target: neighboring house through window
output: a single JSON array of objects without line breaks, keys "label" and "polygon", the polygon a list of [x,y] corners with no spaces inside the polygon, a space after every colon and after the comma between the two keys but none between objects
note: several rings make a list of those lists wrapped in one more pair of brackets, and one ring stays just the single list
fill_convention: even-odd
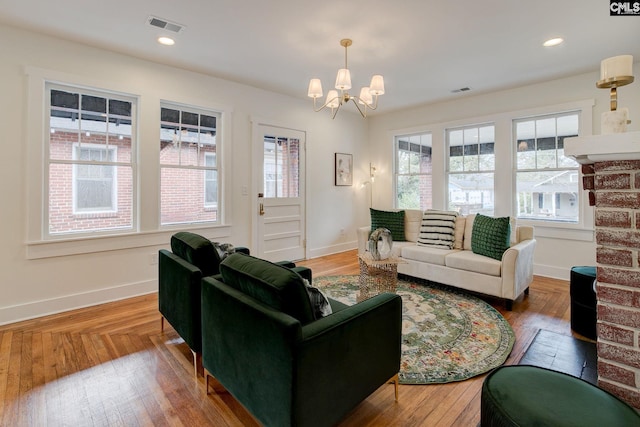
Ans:
[{"label": "neighboring house through window", "polygon": [[578,136],[579,126],[579,112],[565,113],[513,120],[516,159],[516,214],[518,218],[578,223],[579,219],[579,178],[578,163],[574,160],[564,156],[564,138]]},{"label": "neighboring house through window", "polygon": [[490,216],[494,215],[494,182],[495,160],[495,128],[493,124],[480,125],[446,129],[446,141],[448,149],[448,208],[464,215],[475,213],[480,213]]},{"label": "neighboring house through window", "polygon": [[219,168],[220,157],[218,153],[220,129],[219,125],[222,114],[193,106],[186,106],[163,101],[161,105],[160,142],[160,158],[161,180],[160,184],[161,204],[160,213],[161,225],[200,223],[220,223]]},{"label": "neighboring house through window", "polygon": [[129,231],[135,228],[134,202],[135,198],[134,178],[135,170],[135,99],[100,91],[46,83],[48,136],[46,150],[46,213],[48,226],[45,236],[102,232]]},{"label": "neighboring house through window", "polygon": [[395,173],[396,207],[400,209],[417,209],[424,210],[432,208],[432,137],[431,133],[420,133],[411,135],[395,136]]},{"label": "neighboring house through window", "polygon": [[73,171],[73,197],[74,213],[117,212],[117,176],[116,167],[101,163],[112,163],[116,160],[117,147],[103,147],[99,145],[88,144],[84,145],[74,144],[74,160],[99,163],[95,165],[85,164],[75,164]]}]

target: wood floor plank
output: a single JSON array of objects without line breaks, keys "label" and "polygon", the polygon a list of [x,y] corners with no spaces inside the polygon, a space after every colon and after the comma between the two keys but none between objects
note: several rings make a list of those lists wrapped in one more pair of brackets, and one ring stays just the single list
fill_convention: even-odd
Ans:
[{"label": "wood floor plank", "polygon": [[[160,332],[157,293],[142,296],[31,320],[0,326],[0,425],[172,426],[210,425],[231,427],[260,426],[247,410],[214,380],[210,394],[205,393],[203,377],[194,380],[191,352],[170,325]],[[381,426],[477,426],[480,418],[480,392],[484,375],[470,380],[442,385],[400,385],[399,403],[394,401],[392,384],[385,384],[349,413],[338,426],[342,427]],[[508,320],[517,336],[513,350],[506,363],[513,364],[519,361],[540,328],[572,336],[569,322],[570,304],[568,281],[535,276],[530,295],[517,299],[512,311],[506,311],[503,302],[495,298],[482,297]],[[312,268],[314,278],[324,275],[359,274],[355,250],[297,263]]]}]

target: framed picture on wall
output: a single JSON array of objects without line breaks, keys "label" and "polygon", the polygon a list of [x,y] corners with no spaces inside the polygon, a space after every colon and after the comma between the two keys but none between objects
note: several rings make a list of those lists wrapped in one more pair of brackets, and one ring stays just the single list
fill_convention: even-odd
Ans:
[{"label": "framed picture on wall", "polygon": [[353,183],[353,157],[351,154],[339,153],[335,153],[335,186],[351,186]]}]

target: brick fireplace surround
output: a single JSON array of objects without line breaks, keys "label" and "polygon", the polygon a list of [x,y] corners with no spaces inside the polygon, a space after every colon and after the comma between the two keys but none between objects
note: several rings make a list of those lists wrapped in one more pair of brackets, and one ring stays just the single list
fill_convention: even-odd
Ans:
[{"label": "brick fireplace surround", "polygon": [[598,386],[620,397],[635,408],[640,410],[640,131],[621,134],[599,135],[567,139],[564,153],[573,157],[582,164],[584,190],[588,191],[590,205],[595,207],[595,227],[597,274],[597,326]]}]

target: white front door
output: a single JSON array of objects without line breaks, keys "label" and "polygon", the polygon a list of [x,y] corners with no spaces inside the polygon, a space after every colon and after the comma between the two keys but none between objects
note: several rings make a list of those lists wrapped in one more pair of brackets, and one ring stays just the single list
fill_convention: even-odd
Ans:
[{"label": "white front door", "polygon": [[256,218],[257,256],[272,261],[289,260],[293,261],[306,258],[305,243],[306,238],[305,219],[305,132],[260,124],[254,127],[254,164],[257,168],[257,187],[254,192],[257,201]]}]

